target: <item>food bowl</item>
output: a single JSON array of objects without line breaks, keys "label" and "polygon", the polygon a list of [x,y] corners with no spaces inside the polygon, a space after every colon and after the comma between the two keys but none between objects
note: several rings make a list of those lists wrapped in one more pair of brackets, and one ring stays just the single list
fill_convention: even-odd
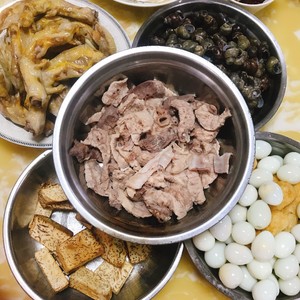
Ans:
[{"label": "food bowl", "polygon": [[[274,0],[265,0],[261,3],[254,4],[250,3],[244,3],[240,1],[236,0],[229,0],[233,3],[240,6],[245,9],[254,14],[265,8],[271,4]],[[249,2],[251,2],[250,0]]]},{"label": "food bowl", "polygon": [[[220,220],[233,206],[243,191],[251,173],[254,156],[254,130],[249,111],[239,92],[231,81],[216,67],[205,60],[182,50],[156,46],[134,48],[123,51],[103,60],[92,68],[81,78],[70,92],[60,111],[54,132],[53,149],[55,168],[60,182],[66,194],[73,205],[81,215],[93,225],[114,236],[121,237],[125,240],[148,244],[162,244],[178,242],[186,239],[208,228]],[[138,84],[147,80],[157,79],[162,81],[175,89],[180,94],[211,95],[206,99],[211,101],[222,110],[226,107],[231,111],[232,116],[220,131],[218,136],[222,151],[232,153],[229,174],[221,174],[205,193],[207,200],[201,205],[196,205],[181,219],[172,218],[166,222],[160,222],[151,217],[139,218],[132,216],[123,209],[119,210],[110,206],[106,197],[101,197],[88,188],[84,182],[77,162],[69,153],[75,139],[82,140],[89,129],[82,125],[95,111],[95,106],[100,104],[99,97],[111,82],[121,74],[127,76],[131,82]]]},{"label": "food bowl", "polygon": [[[47,150],[38,157],[26,168],[17,181],[10,194],[6,207],[4,215],[3,231],[4,247],[6,257],[11,270],[17,281],[30,298],[35,300],[50,299],[58,300],[59,299],[90,299],[90,298],[70,288],[56,294],[52,290],[45,277],[34,258],[34,253],[43,246],[29,236],[28,223],[31,221],[37,205],[37,194],[42,183],[49,182],[57,182],[57,177],[54,168],[52,150]],[[169,245],[153,246],[150,255],[147,260],[135,265],[133,270],[119,294],[112,297],[112,299],[150,299],[165,285],[172,275],[176,268],[180,260],[183,249],[183,244],[179,243]],[[57,212],[56,211],[51,218],[72,230],[74,234],[84,228],[79,222],[74,219],[75,212]]]},{"label": "food bowl", "polygon": [[[182,1],[164,7],[155,12],[141,27],[134,38],[133,47],[157,44],[183,48],[189,51],[195,52],[209,60],[223,70],[235,82],[248,104],[251,111],[256,130],[262,127],[273,117],[281,103],[285,93],[287,76],[284,56],[279,45],[270,30],[255,16],[242,8],[228,1],[208,0]],[[266,73],[270,84],[267,89],[262,87],[254,88],[257,78],[262,78],[257,69],[247,68],[254,61],[250,57],[262,59],[262,52],[279,60],[281,67],[281,72],[275,75],[270,75]],[[232,50],[232,41],[236,42],[241,34],[250,38],[250,46],[258,40],[262,42],[259,47],[267,43],[268,47],[267,53],[262,49],[257,52],[252,52],[253,48],[244,44],[239,44],[240,50]],[[243,63],[239,60],[232,64],[233,51],[243,53]],[[188,23],[192,20],[192,25],[183,26],[182,22]],[[229,31],[227,26],[222,24],[230,24]],[[262,83],[263,79],[257,79]],[[208,13],[210,17],[204,16]],[[179,15],[177,11],[182,11]],[[263,65],[267,65],[266,60]]]},{"label": "food bowl", "polygon": [[[225,286],[221,281],[218,274],[220,268],[211,268],[206,262],[204,256],[205,252],[197,249],[192,239],[185,241],[185,246],[191,259],[202,276],[207,280],[220,291],[224,294],[232,299],[253,299],[252,294],[239,287],[232,289]],[[294,140],[283,135],[269,132],[256,132],[256,139],[268,142],[272,147],[272,151],[269,155],[278,155],[282,157],[291,152],[295,152],[300,153],[300,143]],[[275,299],[299,299],[300,293],[296,295],[290,296],[284,295],[281,291]],[[289,288],[291,293],[294,291],[291,284]],[[261,291],[261,295],[265,295],[262,290]],[[250,280],[248,276],[249,282],[250,286]],[[245,231],[245,235],[247,234]],[[273,272],[274,275],[274,269]]]}]

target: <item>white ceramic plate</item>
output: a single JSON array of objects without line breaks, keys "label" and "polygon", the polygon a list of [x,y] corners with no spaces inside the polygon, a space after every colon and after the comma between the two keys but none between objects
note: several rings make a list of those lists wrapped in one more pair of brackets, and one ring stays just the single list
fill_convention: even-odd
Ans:
[{"label": "white ceramic plate", "polygon": [[[43,138],[36,139],[33,135],[22,128],[16,125],[9,120],[5,118],[0,114],[0,137],[11,142],[25,146],[35,148],[52,148],[52,136]],[[130,41],[126,33],[117,20],[113,17],[107,12],[98,6],[89,2],[85,0],[66,0],[74,5],[88,7],[98,11],[99,22],[102,26],[108,30],[114,39],[116,44],[117,52],[130,48]],[[0,12],[5,8],[18,1],[13,0],[10,4],[0,7]]]},{"label": "white ceramic plate", "polygon": [[140,7],[155,7],[162,6],[176,1],[178,0],[113,0],[116,2],[127,5],[131,6]]}]

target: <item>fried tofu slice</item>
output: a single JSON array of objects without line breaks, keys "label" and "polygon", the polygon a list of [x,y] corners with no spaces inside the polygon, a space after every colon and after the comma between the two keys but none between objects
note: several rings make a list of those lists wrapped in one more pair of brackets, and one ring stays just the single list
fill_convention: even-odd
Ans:
[{"label": "fried tofu slice", "polygon": [[[38,215],[42,215],[49,218],[51,217],[53,210],[51,209],[44,209],[38,201],[35,209],[35,213],[34,214]],[[30,229],[32,224],[33,219],[32,219],[28,226]]]},{"label": "fried tofu slice", "polygon": [[133,265],[130,262],[126,261],[125,262],[121,268],[116,267],[106,261],[104,261],[95,271],[95,272],[100,278],[109,283],[111,287],[114,294],[118,294],[130,275],[133,269]]},{"label": "fried tofu slice", "polygon": [[56,257],[65,272],[68,274],[73,271],[82,266],[86,263],[104,253],[104,248],[102,244],[98,242],[92,233],[89,229],[84,229],[69,239],[64,242],[57,245],[56,252]]},{"label": "fried tofu slice", "polygon": [[29,233],[31,237],[46,247],[51,251],[55,251],[58,244],[63,242],[67,240],[73,236],[73,232],[50,218],[46,216],[40,215],[34,215],[31,223],[30,224]]},{"label": "fried tofu slice", "polygon": [[117,238],[111,236],[99,229],[93,227],[92,231],[97,240],[104,246],[104,252],[101,256],[101,257],[114,266],[118,267],[122,267],[126,259],[127,254],[125,245],[124,241],[121,240]]},{"label": "fried tofu slice", "polygon": [[69,201],[62,188],[60,184],[56,183],[48,183],[50,182],[42,184],[42,185],[38,192],[38,200],[42,207],[46,209],[61,210],[72,210],[74,209],[72,205]]},{"label": "fried tofu slice", "polygon": [[146,260],[149,256],[151,251],[151,247],[150,245],[134,243],[132,242],[126,241],[127,250],[129,259],[132,264],[136,264]]},{"label": "fried tofu slice", "polygon": [[43,272],[52,288],[56,293],[61,291],[65,289],[69,286],[69,282],[56,261],[51,254],[47,248],[43,248],[35,252],[35,258],[42,271]]},{"label": "fried tofu slice", "polygon": [[69,286],[77,290],[93,299],[98,300],[106,300],[111,299],[112,295],[112,290],[109,284],[92,271],[84,267],[80,267],[78,270],[71,274],[69,280]]}]

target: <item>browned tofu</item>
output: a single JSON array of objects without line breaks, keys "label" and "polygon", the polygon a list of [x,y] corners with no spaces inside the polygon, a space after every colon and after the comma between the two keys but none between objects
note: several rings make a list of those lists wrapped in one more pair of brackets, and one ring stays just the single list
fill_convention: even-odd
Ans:
[{"label": "browned tofu", "polygon": [[63,242],[67,240],[73,236],[73,232],[68,229],[50,218],[45,216],[39,215],[34,215],[32,222],[30,223],[30,227],[29,232],[30,236],[42,244],[46,247],[51,251],[55,251],[58,244]]},{"label": "browned tofu", "polygon": [[125,261],[125,262],[121,268],[116,267],[106,261],[104,261],[95,271],[95,272],[99,277],[105,281],[107,281],[110,285],[114,294],[118,294],[130,275],[133,269],[133,265],[127,261]]},{"label": "browned tofu", "polygon": [[132,264],[136,264],[140,262],[144,261],[149,257],[151,250],[151,245],[133,243],[128,241],[126,243],[128,254],[129,259]]},{"label": "browned tofu", "polygon": [[48,281],[52,288],[55,292],[59,292],[65,289],[69,286],[69,282],[56,261],[51,254],[47,248],[42,248],[35,253],[35,258],[42,271],[45,275]]},{"label": "browned tofu", "polygon": [[126,259],[127,252],[126,251],[126,247],[124,241],[117,238],[111,236],[107,234],[101,230],[94,227],[92,231],[96,238],[104,247],[104,253],[100,256],[104,259],[113,265],[117,267],[122,267]]},{"label": "browned tofu", "polygon": [[112,291],[110,285],[93,272],[85,267],[82,267],[70,275],[70,287],[75,289],[95,300],[106,300],[111,299],[112,295]]},{"label": "browned tofu", "polygon": [[42,207],[47,209],[68,210],[72,210],[74,209],[72,205],[69,201],[64,192],[61,186],[57,183],[44,183],[41,187],[38,192],[38,200]]},{"label": "browned tofu", "polygon": [[56,254],[57,258],[63,269],[67,273],[69,273],[84,265],[84,264],[97,257],[104,253],[104,248],[102,244],[98,242],[92,233],[89,229],[84,229],[66,241],[58,245],[56,249]]}]

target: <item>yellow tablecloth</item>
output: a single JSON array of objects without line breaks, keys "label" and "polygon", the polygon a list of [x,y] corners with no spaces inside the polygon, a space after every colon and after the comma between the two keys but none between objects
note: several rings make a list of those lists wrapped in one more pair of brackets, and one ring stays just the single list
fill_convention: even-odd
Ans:
[{"label": "yellow tablecloth", "polygon": [[[282,104],[277,113],[262,130],[280,133],[300,141],[300,124],[299,120],[300,112],[300,57],[299,53],[300,45],[300,4],[299,0],[275,0],[270,6],[256,15],[268,26],[275,36],[283,50],[287,65],[288,81],[286,93]],[[2,222],[5,205],[11,189],[19,176],[26,166],[44,150],[32,149],[16,145],[0,139],[0,240],[0,300],[9,300],[30,299],[22,290],[19,286],[11,273],[5,258],[2,240]],[[175,273],[165,287],[156,295],[154,299],[159,300],[188,300],[227,299],[224,295],[219,292],[201,277],[192,263],[186,252],[184,254]],[[133,39],[138,29],[146,18],[150,16],[155,10],[154,8],[135,8],[119,4],[111,0],[92,0],[97,4],[105,9],[113,15],[126,30],[131,40]],[[11,0],[0,0],[0,5],[3,5]]]}]

